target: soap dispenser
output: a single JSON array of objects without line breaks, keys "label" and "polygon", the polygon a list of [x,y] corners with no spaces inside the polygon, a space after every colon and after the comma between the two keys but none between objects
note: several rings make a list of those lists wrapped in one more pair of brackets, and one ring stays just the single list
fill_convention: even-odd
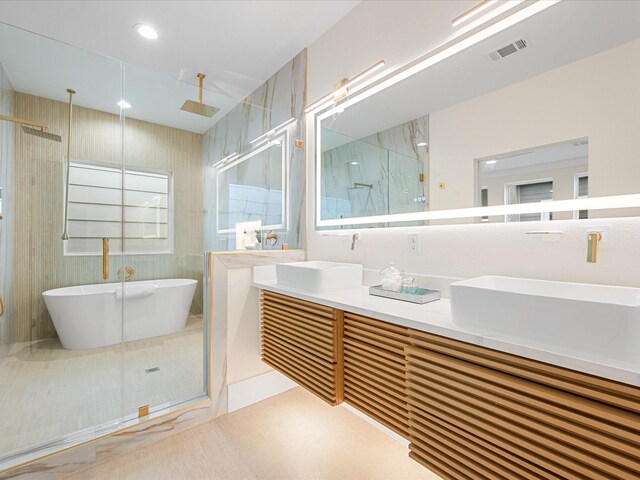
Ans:
[{"label": "soap dispenser", "polygon": [[401,271],[397,269],[394,263],[391,263],[388,267],[380,272],[382,276],[381,284],[381,288],[384,290],[396,292],[401,292],[402,290],[403,275]]}]

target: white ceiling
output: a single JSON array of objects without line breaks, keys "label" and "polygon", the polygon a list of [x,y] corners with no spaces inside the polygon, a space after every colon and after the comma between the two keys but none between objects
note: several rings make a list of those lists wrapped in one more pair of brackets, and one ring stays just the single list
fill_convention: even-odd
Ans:
[{"label": "white ceiling", "polygon": [[[56,42],[0,24],[0,60],[15,90],[64,101],[67,87],[77,89],[77,104],[118,114],[115,104],[123,94],[134,107],[126,112],[128,116],[202,133],[245,97],[256,89],[304,48],[312,43],[358,4],[359,0],[311,1],[305,0],[159,1],[57,1],[3,0],[0,4],[0,21],[65,43]],[[178,110],[186,99],[197,99],[198,92],[196,75],[199,71],[206,73],[204,102],[222,109],[211,120]],[[153,41],[142,39],[131,29],[135,23],[148,23],[158,30],[159,40]],[[126,61],[123,90],[121,84],[120,63],[99,55]],[[84,52],[69,45],[83,48]]]},{"label": "white ceiling", "polygon": [[[328,128],[357,139],[362,138],[523,80],[640,37],[640,1],[612,0],[604,1],[573,0],[561,2],[391,87],[346,109],[343,113],[323,120],[323,128]],[[530,46],[497,62],[490,60],[488,53],[525,36],[529,42]]]}]

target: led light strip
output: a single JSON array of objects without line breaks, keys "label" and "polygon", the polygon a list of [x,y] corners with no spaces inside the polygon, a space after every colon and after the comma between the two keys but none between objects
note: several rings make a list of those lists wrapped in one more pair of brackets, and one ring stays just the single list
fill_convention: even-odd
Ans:
[{"label": "led light strip", "polygon": [[256,138],[249,143],[253,144],[263,139],[267,139],[272,137],[276,135],[279,130],[287,126],[296,120],[296,119],[292,117],[286,121],[267,132]]},{"label": "led light strip", "polygon": [[[357,75],[339,88],[338,91],[348,90],[352,86],[368,76],[385,65],[385,60],[381,60],[371,67]],[[334,99],[335,91],[332,91],[307,107],[304,111],[304,113],[308,113],[321,107],[325,107],[329,103],[334,103]]]},{"label": "led light strip", "polygon": [[339,219],[321,220],[317,222],[318,226],[361,225],[368,224],[409,221],[420,221],[454,219],[471,218],[476,217],[514,215],[519,214],[561,212],[585,210],[597,210],[640,207],[640,194],[622,195],[581,199],[560,200],[530,204],[501,205],[486,207],[473,207],[457,209],[419,212]]},{"label": "led light strip", "polygon": [[483,0],[483,1],[463,13],[452,20],[452,27],[455,27],[469,20],[488,8],[497,2],[497,0]]},{"label": "led light strip", "polygon": [[235,152],[231,154],[230,154],[214,164],[213,163],[213,167],[217,167],[222,164],[224,164],[236,157],[238,154],[239,153]]}]

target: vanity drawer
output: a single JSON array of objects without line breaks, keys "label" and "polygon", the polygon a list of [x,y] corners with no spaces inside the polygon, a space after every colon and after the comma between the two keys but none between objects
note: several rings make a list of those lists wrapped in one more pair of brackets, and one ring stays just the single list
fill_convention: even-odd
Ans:
[{"label": "vanity drawer", "polygon": [[336,405],[342,402],[342,344],[340,340],[342,335],[342,312],[306,301],[263,290],[261,297],[261,352],[263,361],[332,405]]},{"label": "vanity drawer", "polygon": [[404,348],[409,345],[409,332],[406,328],[351,313],[344,312],[344,398],[346,402],[402,436],[408,439],[408,419],[409,414],[406,396],[406,371]]},{"label": "vanity drawer", "polygon": [[[469,478],[513,478],[636,479],[640,470],[640,415],[625,408],[574,393],[574,384],[562,384],[562,389],[548,384],[556,382],[545,377],[545,382],[533,381],[541,368],[553,367],[545,364],[531,365],[526,370],[520,361],[536,362],[420,332],[412,333],[412,345],[406,349],[407,369],[407,391],[410,414],[410,456],[446,478],[466,478],[470,470],[476,473]],[[468,356],[470,347],[474,347],[476,355]],[[582,381],[580,391],[588,388]],[[505,354],[508,361],[501,358]]]}]

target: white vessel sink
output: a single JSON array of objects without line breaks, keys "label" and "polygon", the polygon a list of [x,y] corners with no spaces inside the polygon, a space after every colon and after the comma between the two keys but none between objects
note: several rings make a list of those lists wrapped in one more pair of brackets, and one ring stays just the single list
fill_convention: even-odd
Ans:
[{"label": "white vessel sink", "polygon": [[636,288],[549,281],[493,276],[484,276],[451,284],[451,302],[453,322],[462,327],[472,329],[489,336],[519,339],[545,345],[556,346],[563,350],[638,364],[640,360],[640,289]]},{"label": "white vessel sink", "polygon": [[315,293],[321,293],[358,287],[362,285],[363,266],[358,264],[343,263],[320,261],[308,261],[304,262],[299,262],[276,264],[276,276],[278,285],[284,286]]}]

